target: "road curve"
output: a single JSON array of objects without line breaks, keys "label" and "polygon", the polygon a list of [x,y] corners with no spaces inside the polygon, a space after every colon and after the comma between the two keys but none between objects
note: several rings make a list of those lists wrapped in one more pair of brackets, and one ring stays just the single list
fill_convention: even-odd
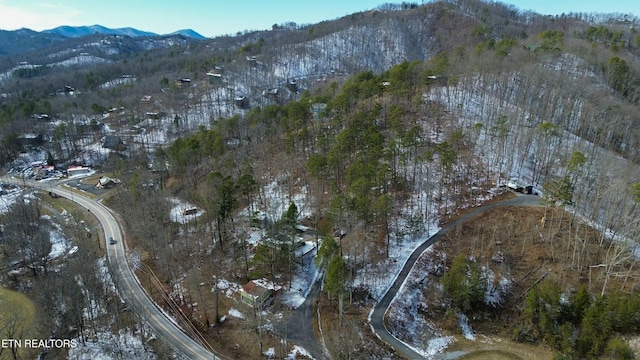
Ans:
[{"label": "road curve", "polygon": [[540,206],[540,197],[533,195],[520,195],[515,198],[489,204],[479,207],[457,219],[443,228],[437,233],[432,236],[416,249],[410,256],[395,280],[393,284],[379,302],[375,305],[370,318],[370,322],[372,329],[377,336],[391,347],[401,356],[408,359],[421,359],[423,356],[392,335],[388,330],[384,323],[384,317],[391,303],[413,267],[418,259],[424,251],[458,225],[491,209],[499,207],[512,206]]},{"label": "road curve", "polygon": [[[96,217],[103,227],[105,238],[105,246],[110,270],[115,284],[122,298],[154,329],[157,334],[182,354],[189,359],[218,359],[220,355],[214,353],[195,341],[184,333],[182,329],[147,296],[127,262],[125,246],[118,222],[108,208],[93,200],[73,192],[53,185],[20,178],[6,177],[0,177],[2,181],[20,186],[26,186],[54,193],[70,200],[92,212]],[[109,237],[115,239],[117,243],[110,245],[108,241]]]}]

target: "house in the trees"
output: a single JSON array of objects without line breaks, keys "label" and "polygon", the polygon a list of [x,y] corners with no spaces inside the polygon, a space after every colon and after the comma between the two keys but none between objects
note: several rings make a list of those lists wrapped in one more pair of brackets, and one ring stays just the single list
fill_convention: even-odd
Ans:
[{"label": "house in the trees", "polygon": [[262,95],[263,96],[274,101],[278,101],[280,97],[279,89],[277,88],[271,88],[263,90]]},{"label": "house in the trees", "polygon": [[198,209],[196,208],[188,208],[183,210],[183,216],[194,215],[198,213]]},{"label": "house in the trees", "polygon": [[126,149],[126,147],[124,143],[120,137],[115,135],[107,135],[104,139],[102,145],[103,148],[109,149],[115,151],[122,151]]},{"label": "house in the trees", "polygon": [[156,111],[149,111],[144,113],[147,118],[156,120],[160,118],[163,115],[162,112]]},{"label": "house in the trees", "polygon": [[298,85],[296,80],[295,79],[291,79],[287,81],[287,88],[293,93],[298,93]]},{"label": "house in the trees", "polygon": [[326,103],[314,103],[311,105],[310,112],[311,112],[313,121],[318,122],[322,121],[323,120],[323,116],[322,115],[326,109],[327,105]]},{"label": "house in the trees", "polygon": [[210,85],[218,86],[222,85],[223,81],[222,78],[222,74],[215,72],[209,72],[207,74],[209,81]]},{"label": "house in the trees", "polygon": [[40,113],[42,114],[34,114],[33,117],[34,118],[38,120],[42,120],[47,121],[51,120],[51,116],[45,113]]},{"label": "house in the trees", "polygon": [[18,141],[19,145],[23,148],[29,148],[38,147],[44,145],[44,138],[42,134],[29,133],[27,134],[23,134],[18,137]]},{"label": "house in the trees", "polygon": [[176,79],[174,83],[176,87],[180,88],[185,87],[187,87],[191,85],[191,79],[187,78],[183,78],[179,79]]},{"label": "house in the trees", "polygon": [[274,294],[273,289],[270,289],[268,285],[258,280],[253,280],[243,285],[240,292],[241,300],[247,304],[253,307],[263,307],[269,305],[273,298]]},{"label": "house in the trees", "polygon": [[237,107],[241,109],[248,109],[250,106],[250,101],[248,97],[244,96],[237,96],[236,98],[235,96],[234,102]]},{"label": "house in the trees", "polygon": [[154,173],[166,174],[168,172],[169,168],[168,162],[166,158],[167,157],[157,156],[152,159],[149,165],[149,170]]},{"label": "house in the trees", "polygon": [[257,57],[255,56],[247,56],[246,59],[250,66],[252,67],[256,67],[258,63]]}]

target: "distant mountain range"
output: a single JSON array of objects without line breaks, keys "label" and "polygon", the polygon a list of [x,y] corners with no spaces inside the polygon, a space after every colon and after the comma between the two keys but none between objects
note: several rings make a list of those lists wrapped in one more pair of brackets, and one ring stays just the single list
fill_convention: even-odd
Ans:
[{"label": "distant mountain range", "polygon": [[133,37],[167,36],[174,35],[181,35],[196,39],[205,39],[204,36],[191,29],[187,29],[179,30],[173,33],[160,35],[156,33],[144,31],[129,27],[113,29],[98,25],[93,25],[91,26],[61,26],[51,29],[42,31],[42,33],[54,34],[70,38],[77,38],[89,35],[98,34],[108,34],[121,35]]},{"label": "distant mountain range", "polygon": [[[60,26],[52,29],[39,32],[25,28],[10,31],[4,30],[0,30],[0,61],[2,56],[9,56],[39,51],[52,46],[65,46],[62,44],[77,44],[77,41],[82,41],[82,38],[99,35],[116,35],[125,36],[131,40],[139,38],[154,39],[160,41],[165,37],[180,36],[192,41],[198,41],[206,38],[195,31],[190,29],[179,30],[170,34],[160,34],[144,31],[129,27],[116,29],[112,29],[99,25],[91,26]],[[123,38],[122,41],[128,41]]]}]

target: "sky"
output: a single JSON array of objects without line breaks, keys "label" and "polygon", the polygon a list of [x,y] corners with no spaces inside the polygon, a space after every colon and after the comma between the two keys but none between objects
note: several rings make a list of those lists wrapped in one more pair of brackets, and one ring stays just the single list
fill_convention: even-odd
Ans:
[{"label": "sky", "polygon": [[[0,0],[0,30],[13,30],[24,28],[40,31],[63,25],[77,26],[98,24],[111,28],[131,27],[141,30],[164,34],[183,29],[192,29],[207,37],[232,34],[246,30],[270,30],[273,24],[280,24],[291,21],[300,24],[311,24],[327,20],[331,20],[357,12],[373,9],[384,3],[401,3],[402,1],[367,0],[245,0],[241,2],[225,0],[24,0]],[[636,0],[507,0],[501,2],[514,5],[521,10],[532,10],[539,13],[553,15],[571,12],[629,13],[640,17],[640,1]],[[404,0],[420,4],[429,1],[419,0]]]}]

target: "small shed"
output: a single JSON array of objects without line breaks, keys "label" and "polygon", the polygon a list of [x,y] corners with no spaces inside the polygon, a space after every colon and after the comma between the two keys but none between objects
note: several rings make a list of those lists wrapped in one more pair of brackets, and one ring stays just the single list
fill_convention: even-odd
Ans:
[{"label": "small shed", "polygon": [[272,290],[258,284],[254,281],[250,281],[243,286],[240,292],[241,300],[251,306],[262,306],[267,304],[271,300],[273,296],[273,292]]}]

